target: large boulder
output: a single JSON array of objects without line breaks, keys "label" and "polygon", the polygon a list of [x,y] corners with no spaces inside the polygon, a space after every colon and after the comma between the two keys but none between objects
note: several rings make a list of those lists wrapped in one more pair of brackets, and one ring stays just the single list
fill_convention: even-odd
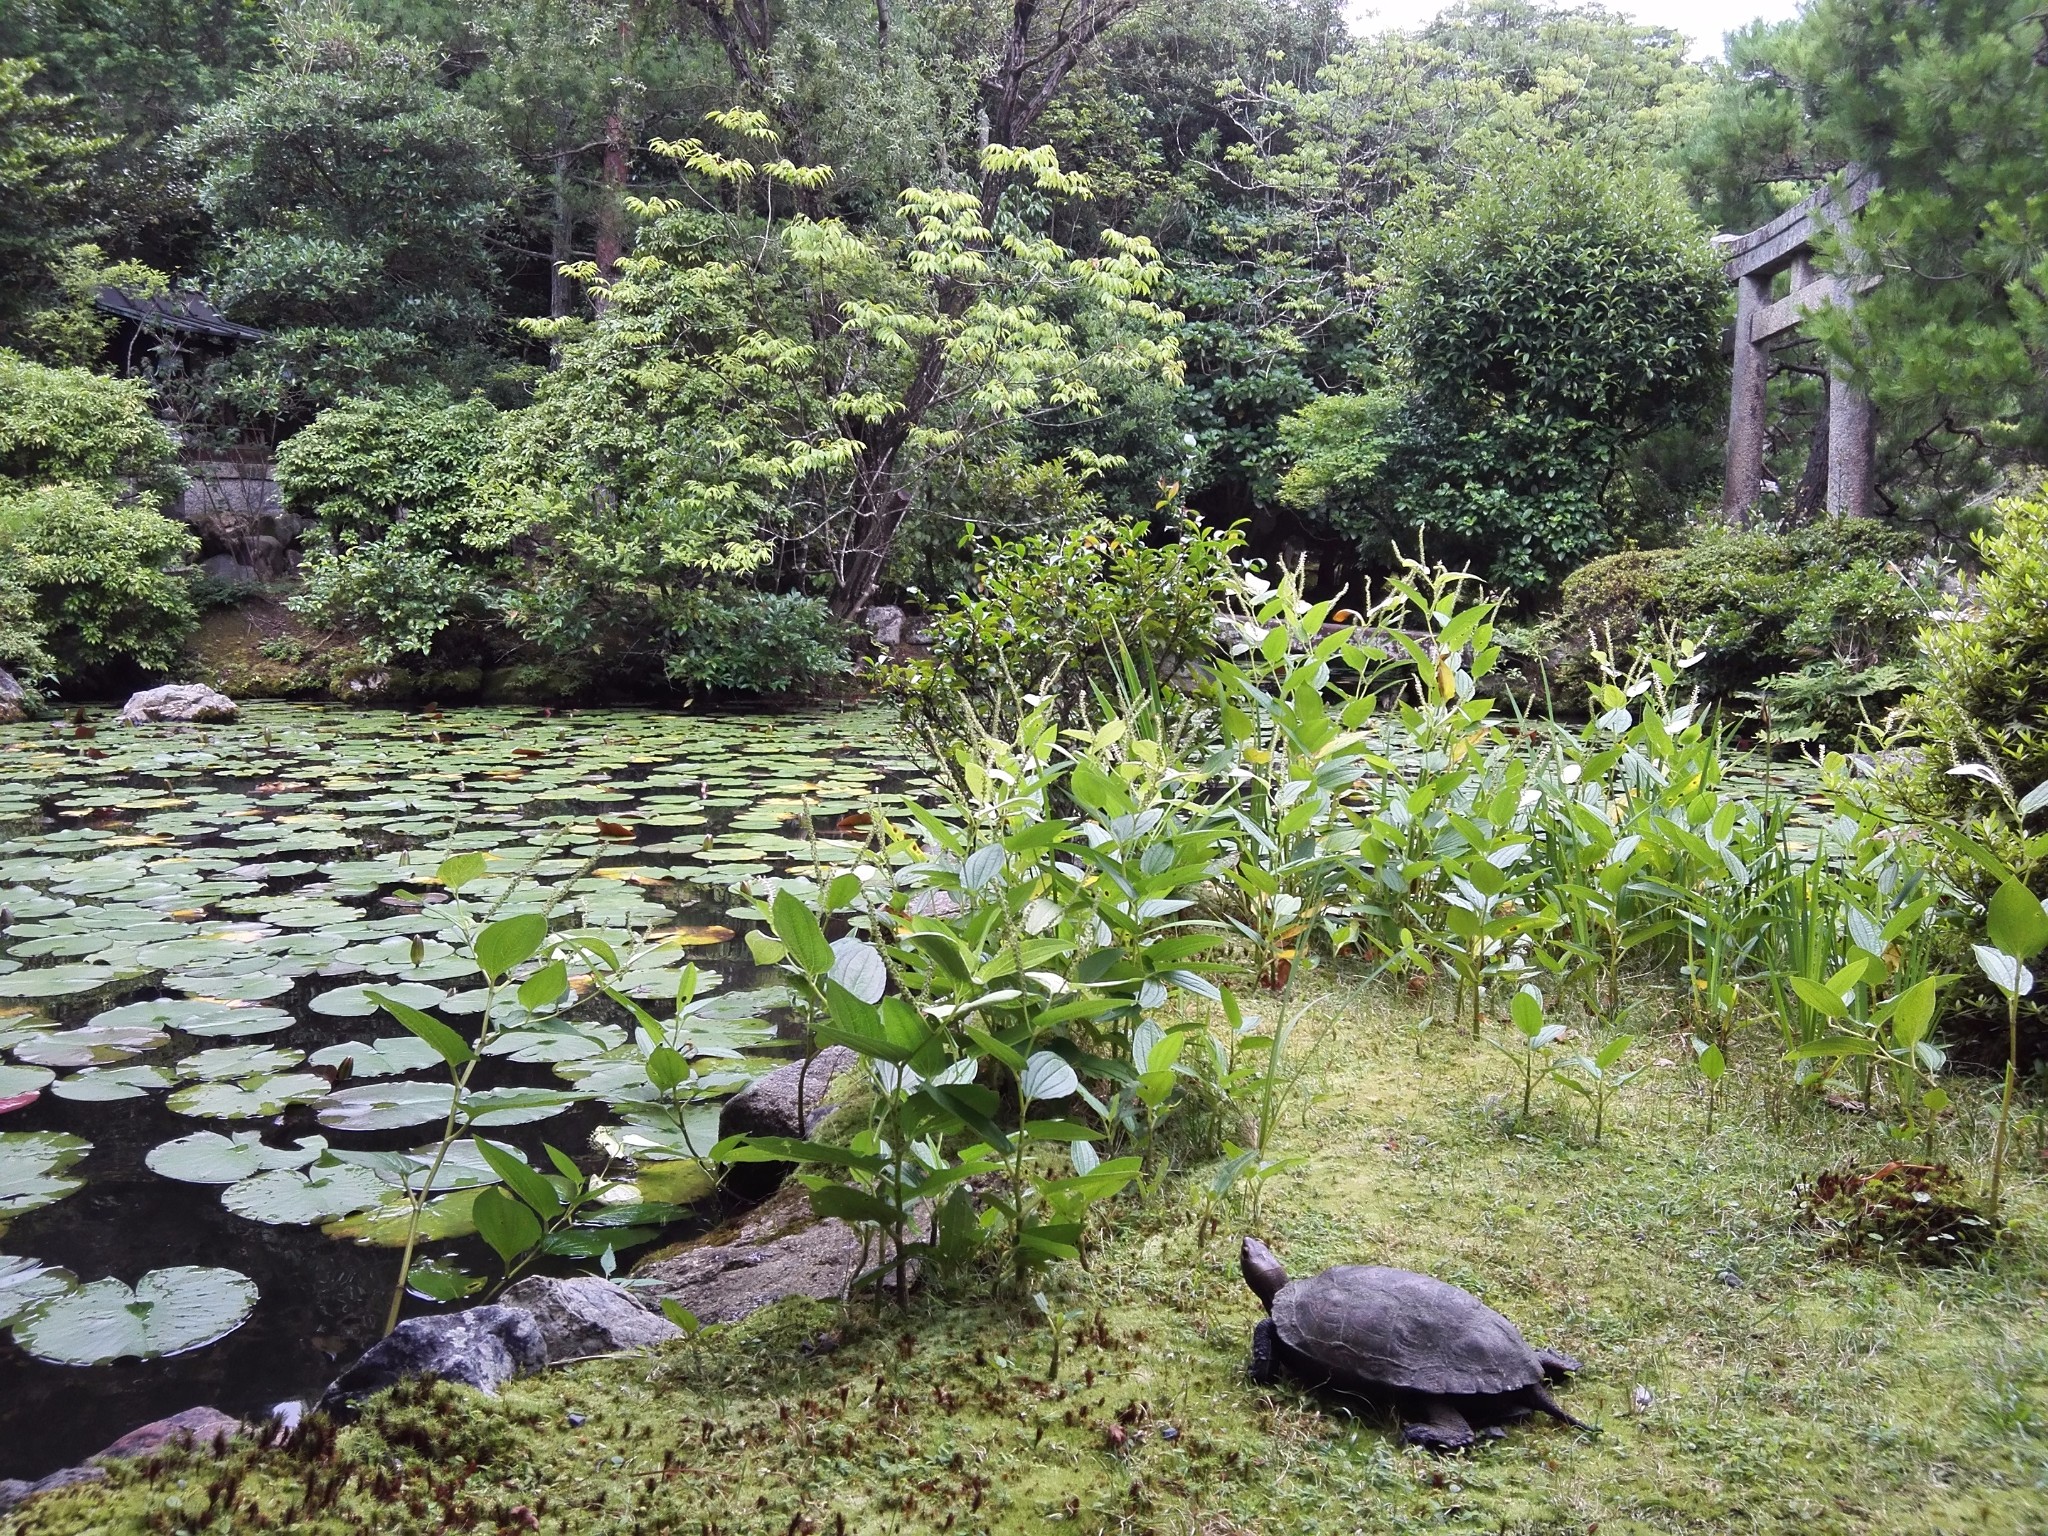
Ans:
[{"label": "large boulder", "polygon": [[547,1361],[547,1347],[534,1316],[520,1308],[486,1304],[458,1313],[409,1319],[373,1346],[329,1386],[318,1406],[327,1413],[352,1409],[363,1399],[408,1377],[431,1376],[490,1394],[512,1377],[541,1368]]},{"label": "large boulder", "polygon": [[240,1420],[209,1406],[188,1409],[142,1426],[118,1438],[89,1460],[95,1463],[144,1455],[170,1446],[205,1448],[243,1432]]},{"label": "large boulder", "polygon": [[523,1279],[503,1292],[503,1304],[530,1312],[542,1336],[547,1364],[553,1365],[584,1358],[648,1348],[683,1336],[680,1328],[618,1284],[595,1277],[560,1279],[536,1276]]},{"label": "large boulder", "polygon": [[902,608],[891,605],[873,605],[861,611],[860,620],[878,647],[892,649],[902,644],[908,617]]},{"label": "large boulder", "polygon": [[0,724],[19,722],[26,718],[29,700],[26,693],[17,680],[4,669],[0,669]]},{"label": "large boulder", "polygon": [[5,1513],[32,1497],[79,1484],[103,1481],[107,1475],[101,1467],[75,1466],[61,1469],[39,1480],[0,1479],[0,1513]]},{"label": "large boulder", "polygon": [[[832,1113],[825,1101],[834,1078],[855,1065],[859,1057],[847,1047],[834,1045],[817,1052],[808,1062],[793,1061],[756,1079],[721,1105],[718,1128],[720,1139],[740,1134],[802,1139],[815,1129]],[[744,1196],[757,1197],[771,1192],[786,1176],[791,1165],[775,1162],[728,1164],[726,1176],[727,1187]]]},{"label": "large boulder", "polygon": [[[860,1236],[843,1220],[818,1217],[811,1209],[806,1189],[792,1184],[730,1227],[640,1266],[636,1274],[655,1296],[676,1301],[703,1322],[729,1322],[792,1296],[831,1301],[842,1299],[855,1279],[886,1262],[889,1248],[870,1243],[864,1255]],[[906,1263],[907,1278],[915,1284],[918,1268],[915,1258]]]},{"label": "large boulder", "polygon": [[238,705],[229,697],[204,684],[171,684],[137,692],[130,697],[120,714],[121,722],[133,724],[157,721],[206,722],[233,721],[238,715]]}]

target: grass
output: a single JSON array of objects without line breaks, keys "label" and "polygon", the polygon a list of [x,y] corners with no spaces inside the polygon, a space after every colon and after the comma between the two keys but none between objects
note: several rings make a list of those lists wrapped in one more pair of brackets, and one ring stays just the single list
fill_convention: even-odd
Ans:
[{"label": "grass", "polygon": [[[2048,1264],[2038,1146],[2011,1188],[2012,1232],[1979,1263],[1934,1270],[1830,1259],[1798,1218],[1797,1186],[1847,1156],[1882,1163],[1894,1150],[1870,1119],[1821,1108],[1769,1112],[1765,1066],[1740,1044],[1711,1139],[1698,1086],[1675,1044],[1636,1047],[1654,1065],[1611,1110],[1604,1144],[1590,1146],[1590,1116],[1552,1087],[1523,1126],[1510,1065],[1459,1030],[1420,1028],[1419,1013],[1327,976],[1314,981],[1313,1062],[1281,1134],[1311,1162],[1266,1190],[1263,1232],[1296,1274],[1344,1260],[1420,1267],[1474,1290],[1541,1341],[1587,1361],[1562,1400],[1606,1431],[1593,1437],[1541,1421],[1471,1455],[1439,1459],[1398,1446],[1390,1420],[1355,1404],[1251,1386],[1242,1368],[1258,1306],[1234,1273],[1239,1211],[1204,1212],[1192,1181],[1122,1208],[1086,1271],[1069,1265],[1054,1299],[1075,1334],[1052,1382],[1050,1336],[1013,1307],[921,1295],[906,1315],[793,1304],[642,1359],[590,1362],[512,1385],[496,1402],[444,1387],[401,1388],[337,1436],[316,1431],[299,1449],[162,1458],[117,1471],[108,1485],[49,1496],[0,1521],[8,1536],[181,1531],[690,1533],[1145,1532],[1216,1536],[1368,1532],[2038,1532],[2048,1525]],[[1965,1164],[1989,1147],[1990,1093],[1969,1084],[1941,1151]]]}]

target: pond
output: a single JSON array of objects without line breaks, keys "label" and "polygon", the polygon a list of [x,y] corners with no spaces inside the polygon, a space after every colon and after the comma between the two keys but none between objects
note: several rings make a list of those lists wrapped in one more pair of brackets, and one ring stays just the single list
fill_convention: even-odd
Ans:
[{"label": "pond", "polygon": [[[758,714],[468,709],[423,715],[256,704],[233,726],[124,726],[97,712],[67,723],[0,727],[0,1327],[16,1324],[0,1344],[0,1476],[34,1477],[81,1458],[137,1424],[201,1403],[246,1415],[314,1394],[378,1333],[399,1264],[391,1160],[438,1134],[434,1060],[363,996],[374,987],[458,1015],[477,972],[442,938],[428,877],[448,853],[487,850],[563,889],[560,910],[591,926],[666,931],[715,986],[708,1011],[745,1050],[771,1049],[775,992],[734,937],[736,892],[750,882],[853,857],[857,843],[830,837],[839,820],[909,778],[892,718],[872,707]],[[594,1167],[624,1126],[602,1062],[520,1051],[490,1065],[508,1097],[492,1132],[538,1158],[545,1139]],[[465,1177],[455,1168],[425,1251],[492,1268],[462,1219]],[[643,1160],[644,1198],[702,1205],[706,1187],[693,1161]]]}]

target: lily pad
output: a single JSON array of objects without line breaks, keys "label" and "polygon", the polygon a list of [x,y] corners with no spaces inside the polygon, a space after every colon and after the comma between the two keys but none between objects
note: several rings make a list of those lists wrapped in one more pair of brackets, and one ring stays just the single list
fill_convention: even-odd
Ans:
[{"label": "lily pad", "polygon": [[238,1216],[271,1225],[313,1225],[373,1208],[386,1198],[387,1186],[372,1169],[330,1159],[301,1170],[277,1169],[261,1172],[228,1187],[221,1196],[224,1207]]},{"label": "lily pad", "polygon": [[315,1013],[333,1017],[367,1017],[379,1012],[379,1006],[370,1000],[366,993],[374,990],[417,1008],[428,1009],[441,1002],[447,994],[441,989],[417,982],[380,983],[347,986],[323,993],[313,999],[310,1006]]},{"label": "lily pad", "polygon": [[436,1067],[442,1062],[439,1054],[422,1040],[412,1035],[379,1037],[371,1043],[345,1042],[325,1047],[313,1053],[309,1060],[311,1065],[338,1069],[346,1062],[351,1078],[366,1079],[392,1076]]},{"label": "lily pad", "polygon": [[65,1172],[91,1149],[91,1144],[82,1138],[62,1132],[44,1131],[40,1132],[0,1132],[0,1216],[16,1215],[48,1205],[81,1187],[84,1181]]},{"label": "lily pad", "polygon": [[0,1062],[0,1098],[10,1098],[24,1094],[32,1094],[47,1086],[57,1075],[49,1068],[38,1066],[12,1066]]},{"label": "lily pad", "polygon": [[0,1327],[6,1327],[28,1310],[71,1289],[75,1284],[75,1277],[65,1270],[44,1265],[30,1258],[0,1254]]},{"label": "lily pad", "polygon": [[108,1024],[89,1024],[80,1028],[45,1034],[14,1049],[17,1060],[59,1069],[110,1064],[164,1044],[168,1036],[146,1025]]},{"label": "lily pad", "polygon": [[170,1087],[177,1079],[169,1069],[151,1065],[88,1068],[56,1081],[49,1089],[53,1096],[76,1102],[109,1102],[143,1097],[150,1092]]},{"label": "lily pad", "polygon": [[90,1021],[93,1026],[132,1026],[174,1030],[204,1038],[238,1038],[274,1032],[292,1026],[292,1016],[282,1010],[237,1001],[198,997],[154,999],[128,1004],[98,1014]]},{"label": "lily pad", "polygon": [[188,1080],[226,1080],[278,1073],[298,1065],[304,1058],[302,1053],[293,1049],[252,1044],[205,1049],[179,1061],[177,1067],[178,1077]]},{"label": "lily pad", "polygon": [[184,1266],[147,1272],[132,1289],[113,1278],[94,1281],[45,1301],[16,1321],[13,1330],[16,1343],[31,1355],[56,1364],[89,1366],[127,1357],[149,1359],[199,1348],[231,1333],[249,1317],[259,1296],[256,1284],[245,1275],[231,1269]]},{"label": "lily pad", "polygon": [[292,1104],[313,1102],[328,1091],[326,1079],[309,1074],[288,1074],[280,1076],[257,1075],[238,1081],[195,1082],[172,1093],[165,1102],[174,1112],[198,1118],[221,1119],[267,1118],[281,1113]]},{"label": "lily pad", "polygon": [[454,1090],[449,1084],[403,1080],[341,1089],[322,1098],[318,1108],[319,1123],[338,1131],[364,1132],[400,1129],[446,1119]]},{"label": "lily pad", "polygon": [[146,1155],[146,1165],[160,1176],[182,1182],[225,1185],[237,1183],[267,1169],[298,1167],[315,1160],[325,1149],[324,1139],[312,1138],[302,1142],[296,1151],[266,1147],[258,1132],[238,1132],[228,1135],[204,1130],[160,1144]]}]

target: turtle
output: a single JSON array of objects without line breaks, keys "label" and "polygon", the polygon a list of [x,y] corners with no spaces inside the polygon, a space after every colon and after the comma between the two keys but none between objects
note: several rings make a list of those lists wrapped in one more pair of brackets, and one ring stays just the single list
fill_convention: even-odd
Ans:
[{"label": "turtle", "polygon": [[1572,1427],[1599,1432],[1559,1406],[1546,1385],[1582,1368],[1579,1362],[1557,1351],[1533,1349],[1510,1321],[1461,1288],[1412,1270],[1343,1264],[1293,1282],[1268,1246],[1248,1236],[1240,1249],[1240,1272],[1270,1314],[1254,1329],[1250,1373],[1255,1383],[1270,1385],[1283,1367],[1300,1381],[1389,1404],[1401,1414],[1403,1441],[1442,1453],[1471,1446],[1481,1433],[1498,1438],[1503,1426],[1540,1411]]}]

